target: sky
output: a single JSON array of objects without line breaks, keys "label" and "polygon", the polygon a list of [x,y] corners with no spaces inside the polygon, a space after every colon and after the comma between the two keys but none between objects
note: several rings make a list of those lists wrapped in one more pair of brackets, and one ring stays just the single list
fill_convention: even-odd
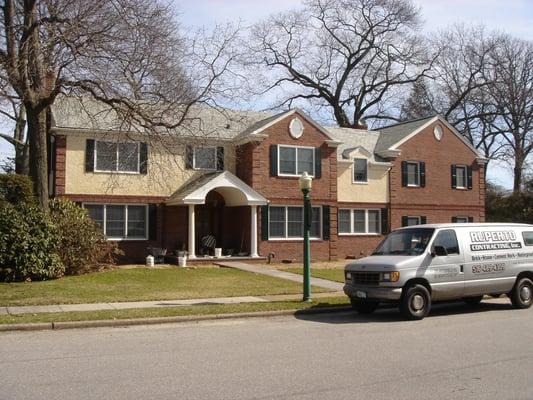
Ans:
[{"label": "sky", "polygon": [[[414,3],[420,6],[425,24],[423,29],[428,32],[436,31],[454,23],[483,24],[488,28],[504,31],[525,39],[533,40],[533,0],[414,0]],[[204,26],[209,28],[216,24],[241,20],[245,25],[259,20],[271,13],[299,7],[301,0],[173,0],[180,14],[180,18],[184,26],[195,28]],[[504,166],[497,166],[493,164],[489,169],[489,179],[496,183],[508,188],[512,187],[512,176],[508,167]],[[11,152],[11,146],[0,138],[0,160]]]}]

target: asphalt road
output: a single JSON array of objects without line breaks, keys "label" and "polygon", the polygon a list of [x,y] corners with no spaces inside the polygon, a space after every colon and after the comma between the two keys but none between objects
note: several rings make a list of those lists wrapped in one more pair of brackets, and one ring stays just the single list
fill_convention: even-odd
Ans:
[{"label": "asphalt road", "polygon": [[482,304],[477,312],[469,312],[460,304],[440,306],[425,321],[404,322],[395,310],[383,310],[366,319],[351,312],[323,315],[233,320],[143,327],[0,333],[0,399],[246,399],[533,399],[533,310],[518,311],[505,304]]}]

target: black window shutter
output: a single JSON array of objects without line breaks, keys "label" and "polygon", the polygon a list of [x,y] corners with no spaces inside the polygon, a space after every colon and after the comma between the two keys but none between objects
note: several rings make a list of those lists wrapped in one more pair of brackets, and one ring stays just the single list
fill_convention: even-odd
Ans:
[{"label": "black window shutter", "polygon": [[322,207],[322,236],[323,240],[330,240],[330,207],[329,205],[325,205],[323,206]]},{"label": "black window shutter", "polygon": [[140,151],[139,155],[140,163],[139,169],[141,174],[147,174],[148,166],[148,147],[147,143],[140,143]]},{"label": "black window shutter", "polygon": [[269,239],[269,228],[268,223],[269,218],[268,217],[269,207],[268,205],[264,205],[262,206],[261,207],[261,240],[266,241]]},{"label": "black window shutter", "polygon": [[386,208],[382,208],[381,211],[381,232],[382,234],[386,234],[389,233],[388,211],[388,209]]},{"label": "black window shutter", "polygon": [[217,171],[223,171],[224,169],[224,147],[217,147]]},{"label": "black window shutter", "polygon": [[457,223],[457,217],[452,217],[451,220],[452,223]]},{"label": "black window shutter", "polygon": [[148,208],[149,230],[149,237],[148,235],[149,240],[157,240],[157,205],[155,204],[149,204]]},{"label": "black window shutter", "polygon": [[451,185],[452,189],[456,189],[457,185],[457,184],[456,165],[451,165]]},{"label": "black window shutter", "polygon": [[404,227],[408,225],[408,217],[406,216],[402,216],[402,227]]},{"label": "black window shutter", "polygon": [[193,167],[193,161],[194,151],[193,146],[187,145],[186,148],[186,160],[185,158],[186,165],[186,169],[192,169]]},{"label": "black window shutter", "polygon": [[270,176],[278,176],[278,146],[276,145],[270,145]]},{"label": "black window shutter", "polygon": [[420,223],[422,224],[426,224],[427,222],[426,216],[420,216]]},{"label": "black window shutter", "polygon": [[408,185],[407,166],[408,165],[407,161],[402,161],[401,166],[402,182],[402,186],[405,187]]},{"label": "black window shutter", "polygon": [[315,165],[314,178],[321,178],[321,163],[322,159],[321,154],[321,149],[322,148],[319,147],[315,148]]},{"label": "black window shutter", "polygon": [[425,162],[421,162],[419,163],[420,169],[420,185],[421,187],[425,187],[426,183],[426,177],[425,166]]},{"label": "black window shutter", "polygon": [[467,187],[470,191],[472,188],[472,167],[468,166],[467,167]]},{"label": "black window shutter", "polygon": [[94,160],[95,144],[95,140],[93,139],[88,139],[87,138],[86,143],[85,172],[94,172]]},{"label": "black window shutter", "polygon": [[474,218],[472,217],[468,217],[468,222],[470,223],[474,222]]}]

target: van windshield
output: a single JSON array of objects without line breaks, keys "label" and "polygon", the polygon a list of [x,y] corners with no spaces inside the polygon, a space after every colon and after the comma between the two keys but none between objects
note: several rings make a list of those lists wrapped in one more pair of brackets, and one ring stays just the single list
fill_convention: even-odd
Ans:
[{"label": "van windshield", "polygon": [[425,250],[435,230],[431,228],[412,228],[393,232],[384,239],[372,254],[373,255],[407,255],[409,256],[422,254]]}]

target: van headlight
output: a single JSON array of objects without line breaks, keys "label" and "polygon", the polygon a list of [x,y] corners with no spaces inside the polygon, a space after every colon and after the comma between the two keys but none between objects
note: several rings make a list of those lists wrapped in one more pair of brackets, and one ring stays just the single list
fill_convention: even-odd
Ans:
[{"label": "van headlight", "polygon": [[382,273],[381,272],[380,281],[385,282],[396,282],[399,280],[400,276],[400,272],[398,271],[394,271],[390,272]]},{"label": "van headlight", "polygon": [[346,280],[350,280],[352,279],[352,275],[351,272],[345,272],[345,278]]}]

